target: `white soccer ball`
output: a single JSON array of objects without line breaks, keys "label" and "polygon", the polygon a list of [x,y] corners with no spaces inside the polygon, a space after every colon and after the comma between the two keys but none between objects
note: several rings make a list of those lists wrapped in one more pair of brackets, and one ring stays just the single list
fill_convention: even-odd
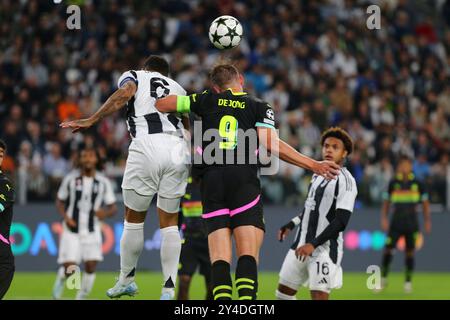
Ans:
[{"label": "white soccer ball", "polygon": [[239,21],[235,18],[226,14],[215,19],[211,24],[209,30],[209,38],[211,42],[216,48],[221,49],[230,49],[238,46],[242,38],[243,34],[243,30],[242,26]]}]

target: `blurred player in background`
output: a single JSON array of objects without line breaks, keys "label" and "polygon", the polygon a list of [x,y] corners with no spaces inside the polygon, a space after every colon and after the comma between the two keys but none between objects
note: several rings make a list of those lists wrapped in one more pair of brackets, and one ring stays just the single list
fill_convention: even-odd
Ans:
[{"label": "blurred player in background", "polygon": [[202,207],[199,182],[193,174],[188,180],[188,184],[186,192],[182,200],[181,205],[182,221],[183,241],[180,258],[180,263],[178,272],[179,278],[179,283],[178,300],[189,300],[189,290],[192,278],[198,266],[200,274],[204,276],[206,289],[206,300],[212,299],[211,269],[211,265],[208,248],[208,243],[206,227],[202,218]]},{"label": "blurred player in background", "polygon": [[150,56],[145,62],[142,70],[130,70],[123,73],[118,80],[118,88],[95,114],[88,118],[64,123],[60,125],[66,128],[70,127],[75,131],[91,127],[100,120],[127,105],[127,126],[132,139],[130,146],[122,184],[122,189],[125,207],[125,218],[120,250],[121,268],[119,279],[114,287],[106,291],[109,298],[117,298],[123,295],[135,295],[138,290],[135,280],[136,266],[144,245],[144,223],[147,211],[155,194],[158,193],[157,204],[161,236],[161,261],[164,280],[161,296],[162,300],[174,299],[177,272],[181,247],[181,240],[178,228],[178,215],[181,197],[185,194],[188,175],[188,162],[173,158],[174,152],[181,150],[187,150],[179,153],[188,155],[189,151],[183,137],[184,126],[188,126],[188,118],[184,117],[182,122],[181,116],[175,113],[167,114],[158,112],[154,105],[156,100],[169,94],[186,94],[185,90],[176,82],[168,77],[169,65],[164,58],[157,56]]},{"label": "blurred player in background", "polygon": [[[203,209],[203,217],[206,221],[212,270],[213,295],[215,300],[230,300],[232,296],[232,280],[230,274],[230,267],[232,256],[232,236],[235,240],[238,259],[235,277],[235,282],[240,300],[256,299],[258,286],[257,277],[257,266],[260,248],[263,241],[265,226],[263,215],[262,203],[260,198],[261,190],[258,174],[258,162],[250,163],[251,156],[257,154],[258,143],[249,143],[247,138],[239,139],[239,131],[251,134],[267,149],[289,163],[311,170],[332,179],[337,174],[339,166],[330,161],[318,162],[301,154],[284,142],[279,139],[274,127],[275,123],[274,112],[270,105],[243,92],[243,77],[233,65],[223,64],[213,68],[210,75],[213,90],[207,90],[201,94],[193,94],[189,96],[169,96],[156,102],[157,109],[162,112],[176,112],[186,113],[192,111],[202,118],[202,132],[193,132],[203,137],[206,131],[217,133],[221,136],[212,141],[202,139],[202,150],[213,149],[215,158],[209,165],[202,156],[204,169],[201,175],[201,186]],[[239,165],[238,159],[244,161]]]},{"label": "blurred player in background", "polygon": [[[415,244],[419,231],[419,225],[417,213],[417,204],[423,203],[424,225],[426,233],[431,233],[431,218],[428,194],[423,184],[416,179],[412,171],[412,160],[405,156],[401,158],[398,164],[397,173],[395,177],[389,184],[389,190],[382,195],[384,200],[381,213],[381,226],[383,231],[388,233],[384,252],[382,260],[382,271],[381,290],[387,286],[387,278],[390,264],[392,260],[393,250],[395,248],[400,237],[403,236],[405,240],[405,268],[406,266],[404,289],[405,293],[412,293],[412,276],[414,265]],[[388,221],[388,214],[392,203],[393,205],[393,214],[390,225]]]},{"label": "blurred player in background", "polygon": [[57,194],[56,205],[58,212],[63,218],[63,231],[60,239],[58,264],[63,265],[59,268],[53,290],[53,299],[60,299],[63,293],[66,278],[74,272],[74,267],[84,261],[84,272],[81,283],[81,287],[76,296],[77,301],[87,298],[93,286],[95,279],[95,272],[98,262],[103,261],[102,246],[101,220],[112,216],[117,212],[116,200],[111,183],[105,176],[97,172],[100,159],[95,149],[91,147],[83,147],[79,155],[79,170],[75,170],[66,176],[62,182]]},{"label": "blurred player in background", "polygon": [[[9,240],[11,225],[12,223],[14,198],[15,192],[12,184],[2,171],[0,171],[0,301],[8,290],[13,278],[15,269],[14,258]],[[1,167],[6,151],[6,145],[4,141],[0,139],[0,167]]]},{"label": "blurred player in background", "polygon": [[300,225],[294,242],[286,256],[279,275],[279,284],[275,294],[277,298],[283,300],[295,300],[297,291],[300,285],[309,286],[312,300],[327,300],[332,289],[342,287],[342,272],[341,263],[343,255],[343,232],[347,225],[354,207],[355,200],[357,195],[357,186],[354,178],[344,166],[346,160],[353,150],[353,142],[347,132],[337,127],[333,127],[323,133],[321,140],[323,159],[336,162],[341,168],[337,180],[328,181],[317,175],[313,175],[309,188],[308,194],[302,214],[294,218],[287,224],[280,229],[278,237],[281,242],[296,225]]}]

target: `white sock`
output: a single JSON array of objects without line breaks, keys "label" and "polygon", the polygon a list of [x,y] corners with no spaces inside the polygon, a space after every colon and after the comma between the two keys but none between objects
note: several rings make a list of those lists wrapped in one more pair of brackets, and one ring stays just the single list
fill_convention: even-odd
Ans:
[{"label": "white sock", "polygon": [[170,278],[174,286],[176,285],[176,280],[181,249],[181,238],[177,226],[172,226],[160,229],[161,235],[161,246],[160,250],[162,270],[164,278],[164,285]]},{"label": "white sock", "polygon": [[55,282],[53,288],[53,298],[56,299],[60,299],[64,291],[64,287],[66,278],[65,272],[65,268],[64,266],[60,266],[57,272],[57,274]]},{"label": "white sock", "polygon": [[135,277],[135,271],[139,257],[143,249],[144,243],[144,223],[130,223],[124,220],[124,227],[121,239],[120,246],[120,263],[121,269],[119,279],[123,284],[127,284],[133,281]]},{"label": "white sock", "polygon": [[278,290],[277,289],[275,294],[278,301],[279,300],[297,300],[295,295],[291,296],[283,293]]},{"label": "white sock", "polygon": [[90,273],[84,272],[82,277],[81,286],[80,290],[77,293],[76,300],[82,300],[87,298],[91,291],[95,280],[96,274],[94,273]]},{"label": "white sock", "polygon": [[64,266],[60,266],[57,272],[57,281],[65,281],[66,277],[65,271],[65,267]]}]

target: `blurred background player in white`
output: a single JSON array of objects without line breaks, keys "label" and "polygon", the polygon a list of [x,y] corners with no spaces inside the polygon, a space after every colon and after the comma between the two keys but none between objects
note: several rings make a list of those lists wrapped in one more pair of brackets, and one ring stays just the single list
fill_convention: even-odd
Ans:
[{"label": "blurred background player in white", "polygon": [[331,289],[342,287],[342,271],[341,264],[343,253],[343,238],[342,234],[351,216],[357,194],[357,186],[354,178],[344,166],[346,158],[353,150],[353,142],[347,132],[338,127],[333,127],[323,133],[321,140],[323,160],[333,161],[342,167],[337,179],[327,180],[315,174],[312,178],[303,212],[280,229],[278,236],[280,241],[284,240],[286,236],[296,225],[300,225],[294,242],[286,256],[280,271],[278,288],[276,292],[276,298],[283,300],[296,300],[295,296],[300,285],[309,286],[312,300],[328,300]]},{"label": "blurred background player in white", "polygon": [[[170,64],[163,58],[158,56],[151,56],[145,61],[143,70],[130,70],[123,73],[118,80],[118,88],[97,112],[88,118],[62,123],[62,127],[77,130],[89,128],[100,120],[127,105],[127,126],[132,139],[130,146],[122,184],[122,189],[126,213],[120,248],[121,268],[119,279],[114,287],[106,291],[109,298],[117,298],[123,295],[135,295],[138,289],[134,280],[138,260],[144,245],[144,223],[147,211],[155,194],[158,193],[157,204],[161,236],[161,261],[164,280],[161,299],[165,300],[174,299],[177,272],[181,248],[181,240],[178,228],[178,214],[181,198],[185,192],[188,175],[189,149],[183,138],[183,128],[188,126],[188,118],[174,113],[161,113],[154,106],[156,100],[170,94],[185,95],[186,91],[176,82],[168,77]],[[186,154],[187,162],[176,155]]]},{"label": "blurred background player in white", "polygon": [[102,247],[101,225],[99,221],[114,215],[117,211],[116,200],[111,183],[108,179],[97,171],[100,159],[95,149],[91,147],[80,150],[79,159],[79,170],[75,170],[65,177],[57,193],[56,206],[59,213],[64,219],[63,230],[60,240],[58,264],[63,265],[59,268],[53,290],[53,299],[60,299],[63,293],[66,277],[70,276],[75,270],[74,266],[84,262],[85,266],[80,288],[75,298],[79,300],[87,298],[94,284],[96,265],[103,260]]}]

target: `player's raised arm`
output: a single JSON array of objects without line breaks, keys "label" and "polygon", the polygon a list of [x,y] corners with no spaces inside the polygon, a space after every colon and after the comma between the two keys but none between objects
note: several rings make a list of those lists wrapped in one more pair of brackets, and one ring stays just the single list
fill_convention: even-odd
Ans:
[{"label": "player's raised arm", "polygon": [[[158,111],[163,112],[174,112],[178,111],[178,105],[177,107],[179,97],[184,97],[189,98],[186,96],[169,95],[165,97],[160,99],[159,99],[155,102],[155,106]],[[179,99],[182,100],[183,98]]]},{"label": "player's raised arm", "polygon": [[297,151],[278,137],[277,132],[271,128],[261,127],[257,127],[258,137],[260,142],[268,151],[276,154],[280,159],[289,163],[309,170],[328,179],[332,179],[338,175],[340,167],[335,163],[331,161],[317,161],[302,154]]},{"label": "player's raised arm", "polygon": [[64,122],[59,125],[63,128],[72,128],[73,133],[82,129],[86,129],[90,127],[105,117],[117,111],[123,107],[135,94],[137,89],[136,83],[133,81],[128,81],[114,92],[107,100],[97,112],[92,115],[88,118]]}]

